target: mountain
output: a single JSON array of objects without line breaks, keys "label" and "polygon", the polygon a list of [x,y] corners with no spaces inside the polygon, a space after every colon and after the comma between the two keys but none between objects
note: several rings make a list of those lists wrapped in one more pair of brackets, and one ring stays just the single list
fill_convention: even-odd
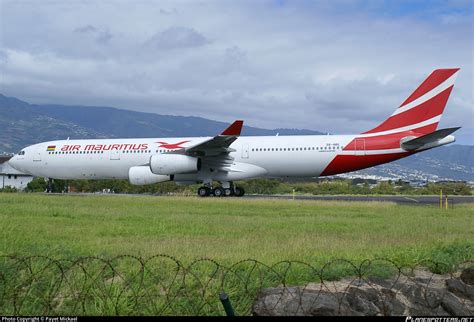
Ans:
[{"label": "mountain", "polygon": [[474,146],[462,145],[448,145],[422,152],[393,162],[370,168],[346,174],[339,176],[350,178],[361,177],[379,179],[390,179],[395,180],[400,179],[408,181],[432,181],[455,180],[462,180],[474,183]]},{"label": "mountain", "polygon": [[0,152],[15,152],[25,146],[31,144],[50,140],[56,138],[65,138],[75,136],[83,138],[103,138],[110,137],[110,135],[102,132],[87,128],[66,120],[54,118],[43,112],[35,106],[16,99],[7,97],[0,95]]},{"label": "mountain", "polygon": [[[224,129],[229,123],[211,120],[199,117],[187,117],[138,112],[108,107],[71,106],[65,105],[34,105],[12,97],[7,97],[0,94],[0,152],[14,152],[25,146],[44,141],[69,138],[73,139],[131,137],[169,137],[192,136],[212,136]],[[474,182],[474,146],[451,145],[430,150],[390,163],[367,169],[343,175],[345,177],[366,177],[382,179],[425,180],[462,180]],[[309,130],[287,129],[276,129],[272,130],[245,126],[242,135],[311,135],[324,133]]]},{"label": "mountain", "polygon": [[[70,137],[74,139],[104,138],[157,137],[204,136],[211,136],[219,133],[230,124],[198,117],[177,116],[138,112],[108,107],[71,106],[63,105],[35,105],[10,97],[0,95],[0,152],[14,152],[27,145],[39,142]],[[279,133],[283,135],[311,135],[324,133],[309,130],[287,129],[277,129],[273,130],[244,126],[243,135],[275,135]]]}]

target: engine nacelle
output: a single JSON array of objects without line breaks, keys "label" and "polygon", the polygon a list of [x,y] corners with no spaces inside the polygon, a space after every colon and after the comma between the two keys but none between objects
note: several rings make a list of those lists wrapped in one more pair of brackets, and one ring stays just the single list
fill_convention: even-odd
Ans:
[{"label": "engine nacelle", "polygon": [[189,156],[180,154],[159,154],[153,155],[150,159],[150,168],[152,173],[159,175],[169,175],[187,173],[191,173],[200,170],[201,162],[199,158]]},{"label": "engine nacelle", "polygon": [[151,172],[150,167],[146,166],[134,166],[129,169],[129,182],[133,185],[144,185],[151,184],[168,181],[173,179],[168,175],[158,175]]}]

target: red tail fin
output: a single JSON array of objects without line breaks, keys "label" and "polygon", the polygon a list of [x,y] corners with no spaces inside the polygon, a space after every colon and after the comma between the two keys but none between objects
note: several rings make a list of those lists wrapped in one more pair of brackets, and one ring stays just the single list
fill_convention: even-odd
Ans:
[{"label": "red tail fin", "polygon": [[386,132],[391,133],[412,130],[421,133],[430,133],[436,130],[441,117],[454,84],[459,68],[451,69],[439,69],[432,72],[425,80],[401,105],[390,117],[378,126],[370,131],[364,132],[364,134]]}]

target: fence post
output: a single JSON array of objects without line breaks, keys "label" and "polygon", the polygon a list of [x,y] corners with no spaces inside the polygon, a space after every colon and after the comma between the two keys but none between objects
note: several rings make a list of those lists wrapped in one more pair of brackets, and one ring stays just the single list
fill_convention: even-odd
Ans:
[{"label": "fence post", "polygon": [[220,300],[223,306],[227,316],[235,316],[235,314],[232,306],[228,296],[225,292],[221,292],[223,293],[220,293]]},{"label": "fence post", "polygon": [[440,193],[440,209],[444,208],[443,207],[443,192],[441,188]]}]

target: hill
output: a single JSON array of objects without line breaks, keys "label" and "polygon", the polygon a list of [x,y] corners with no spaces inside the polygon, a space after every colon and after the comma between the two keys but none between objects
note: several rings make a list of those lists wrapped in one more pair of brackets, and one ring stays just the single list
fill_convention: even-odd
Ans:
[{"label": "hill", "polygon": [[[39,142],[70,137],[76,139],[98,138],[162,137],[201,136],[214,135],[225,129],[228,123],[211,120],[199,117],[164,115],[131,111],[110,107],[100,107],[57,105],[33,105],[15,98],[5,96],[0,94],[0,152],[14,152],[27,145]],[[278,133],[282,135],[323,134],[316,131],[292,129],[277,129],[271,130],[245,126],[243,130],[243,135],[274,135]]]},{"label": "hill", "polygon": [[410,181],[420,181],[420,183],[427,181],[460,180],[474,182],[474,146],[462,145],[449,145],[422,152],[406,158],[371,168],[358,171],[343,175],[341,176],[350,178],[361,177],[379,179],[400,179]]}]

